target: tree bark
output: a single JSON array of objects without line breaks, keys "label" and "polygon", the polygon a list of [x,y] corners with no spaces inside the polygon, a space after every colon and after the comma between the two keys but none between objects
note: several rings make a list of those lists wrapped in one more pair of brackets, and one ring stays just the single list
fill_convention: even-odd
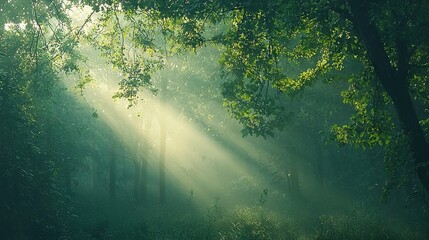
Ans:
[{"label": "tree bark", "polygon": [[376,26],[370,22],[369,12],[366,3],[359,0],[348,0],[351,9],[353,26],[358,33],[361,41],[366,49],[368,59],[374,68],[376,76],[392,100],[399,119],[402,129],[409,138],[410,142],[410,150],[414,159],[414,165],[420,181],[425,189],[429,192],[429,146],[420,124],[408,90],[408,85],[406,77],[408,60],[406,54],[402,51],[407,51],[402,44],[397,46],[398,62],[398,67],[396,70],[391,64]]},{"label": "tree bark", "polygon": [[109,191],[111,200],[115,199],[116,193],[116,161],[117,153],[115,147],[113,147],[112,154],[109,160],[109,182]]}]

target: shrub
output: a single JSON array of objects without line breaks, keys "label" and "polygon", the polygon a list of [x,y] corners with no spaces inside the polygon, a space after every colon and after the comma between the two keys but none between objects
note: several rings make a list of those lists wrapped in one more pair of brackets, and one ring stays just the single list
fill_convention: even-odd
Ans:
[{"label": "shrub", "polygon": [[268,213],[262,206],[257,206],[255,207],[236,207],[233,212],[232,221],[228,229],[225,233],[221,233],[221,239],[248,239],[252,240],[265,239],[276,239],[293,240],[297,239],[297,234],[295,228],[291,223],[282,221],[274,213]]},{"label": "shrub", "polygon": [[369,214],[365,214],[360,211],[354,210],[350,215],[332,216],[321,216],[319,219],[319,224],[316,229],[314,240],[341,240],[345,239],[352,240],[359,240],[363,239],[368,240],[380,240],[387,239],[391,240],[412,239],[422,239],[424,238],[411,231],[407,231],[406,229],[401,229],[401,232],[394,231],[389,225],[377,218]]}]

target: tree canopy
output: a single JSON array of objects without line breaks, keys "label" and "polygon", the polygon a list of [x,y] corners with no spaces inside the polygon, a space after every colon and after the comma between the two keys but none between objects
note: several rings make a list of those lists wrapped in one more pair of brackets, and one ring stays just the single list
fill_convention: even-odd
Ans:
[{"label": "tree canopy", "polygon": [[[353,106],[355,112],[350,118],[349,124],[332,126],[332,131],[337,142],[365,147],[383,146],[387,149],[392,148],[395,143],[402,142],[411,154],[410,162],[416,170],[424,188],[429,189],[428,143],[426,139],[428,126],[428,33],[424,30],[428,25],[428,4],[424,1],[355,1],[351,0],[335,1],[220,1],[103,1],[63,1],[42,2],[13,1],[9,4],[3,4],[0,9],[5,13],[2,22],[9,28],[18,28],[17,34],[31,34],[27,50],[32,53],[38,65],[39,53],[44,51],[50,55],[49,62],[61,70],[68,71],[79,70],[77,63],[79,55],[73,50],[82,35],[103,52],[104,56],[124,74],[116,97],[129,99],[131,106],[137,102],[139,90],[148,89],[156,94],[157,89],[152,86],[152,75],[163,66],[163,61],[170,56],[212,44],[220,47],[223,51],[219,61],[223,69],[224,82],[222,91],[225,106],[232,116],[243,124],[243,135],[273,136],[275,129],[282,130],[290,113],[284,97],[294,97],[318,81],[329,83],[340,81],[347,83],[348,88],[341,92],[345,103]],[[72,27],[67,12],[71,7],[89,5],[93,11],[80,27]],[[399,161],[399,157],[392,156],[385,161]],[[86,32],[86,25],[92,22],[92,27]],[[51,8],[55,11],[42,11]]]},{"label": "tree canopy", "polygon": [[[314,1],[171,1],[83,1],[104,15],[96,36],[104,35],[105,39],[95,43],[110,56],[111,61],[129,75],[121,84],[119,96],[134,99],[140,87],[150,85],[151,72],[162,66],[162,59],[169,54],[176,54],[187,49],[194,51],[203,46],[213,44],[223,49],[219,62],[223,68],[224,85],[222,91],[225,106],[232,116],[243,124],[243,135],[272,136],[276,129],[282,130],[290,113],[284,98],[295,96],[318,81],[329,83],[341,81],[347,84],[348,88],[341,92],[345,104],[351,105],[355,110],[348,124],[332,126],[332,132],[336,140],[341,143],[364,147],[382,146],[386,149],[393,149],[399,143],[406,148],[386,157],[386,162],[402,161],[402,165],[410,163],[416,171],[423,186],[429,190],[429,149],[427,141],[428,117],[428,52],[429,36],[425,29],[428,25],[428,4],[424,1],[330,1],[326,0]],[[124,49],[139,49],[140,55],[130,59],[125,56]],[[408,160],[404,161],[403,150],[410,153]],[[132,68],[142,72],[135,77]],[[135,67],[137,61],[142,65]]]}]

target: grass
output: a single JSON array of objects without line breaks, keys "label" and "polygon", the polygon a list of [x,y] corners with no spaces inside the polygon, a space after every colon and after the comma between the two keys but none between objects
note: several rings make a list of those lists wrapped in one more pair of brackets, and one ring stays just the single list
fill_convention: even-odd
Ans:
[{"label": "grass", "polygon": [[354,209],[347,214],[342,214],[315,216],[315,220],[311,221],[313,226],[306,226],[306,229],[314,229],[310,232],[301,232],[297,219],[284,213],[277,212],[265,205],[263,200],[254,205],[244,206],[224,207],[220,199],[216,199],[211,205],[199,208],[185,200],[172,205],[161,206],[157,204],[141,207],[131,202],[119,201],[112,203],[104,199],[90,199],[80,198],[76,203],[77,218],[72,219],[70,237],[65,239],[94,240],[129,240],[138,239],[181,240],[185,239],[250,240],[275,239],[284,240],[336,240],[342,239],[355,240],[359,239],[374,240],[391,239],[395,240],[410,239],[426,239],[421,233],[404,228],[393,228],[385,221],[375,215],[369,214],[362,210]]}]

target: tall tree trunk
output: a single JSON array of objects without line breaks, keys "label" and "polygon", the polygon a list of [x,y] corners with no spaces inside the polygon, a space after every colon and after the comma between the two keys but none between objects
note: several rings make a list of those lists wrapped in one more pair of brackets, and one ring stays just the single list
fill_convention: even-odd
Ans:
[{"label": "tall tree trunk", "polygon": [[166,127],[165,120],[162,118],[165,116],[161,116],[160,123],[160,132],[161,130],[160,137],[160,155],[159,176],[159,200],[162,205],[165,201],[165,166],[166,146]]},{"label": "tall tree trunk", "polygon": [[136,158],[134,162],[135,164],[135,168],[134,193],[136,201],[142,203],[146,200],[147,196],[148,170],[149,146],[149,137],[150,131],[152,124],[152,119],[150,116],[147,120],[145,130],[143,133],[144,138],[143,141],[138,141],[137,144]]},{"label": "tall tree trunk", "polygon": [[401,127],[410,140],[410,150],[414,159],[414,163],[418,177],[424,188],[429,192],[429,146],[420,124],[408,90],[407,75],[408,69],[408,51],[404,42],[399,40],[397,46],[398,68],[394,69],[386,52],[382,41],[378,31],[375,25],[371,23],[366,2],[358,0],[348,0],[353,18],[352,20],[354,27],[360,35],[360,38],[367,51],[367,56],[372,65],[381,84],[391,98],[393,102],[401,124]]},{"label": "tall tree trunk", "polygon": [[142,201],[141,196],[141,166],[139,150],[137,150],[136,158],[134,162],[135,169],[134,180],[134,197],[137,203],[139,203]]},{"label": "tall tree trunk", "polygon": [[[140,178],[141,199],[143,202],[146,201],[147,197],[147,188],[148,178],[147,167],[148,165],[147,156],[148,158],[147,153],[149,151],[144,151],[144,154],[142,158],[141,159]],[[147,147],[144,148],[147,149]]]},{"label": "tall tree trunk", "polygon": [[112,153],[110,158],[109,161],[109,184],[109,191],[111,200],[113,200],[115,198],[116,194],[116,175],[117,165],[116,167],[117,150],[115,146],[112,149]]},{"label": "tall tree trunk", "polygon": [[146,137],[143,146],[141,146],[142,148],[140,160],[141,161],[140,172],[140,186],[142,201],[145,201],[147,197],[147,193],[148,175],[148,169],[149,149],[149,137],[150,131],[152,124],[152,117],[150,117],[147,120],[144,135]]},{"label": "tall tree trunk", "polygon": [[134,162],[135,164],[135,171],[134,188],[134,192],[135,200],[140,203],[142,203],[146,201],[147,195],[147,184],[148,178],[147,174],[148,160],[147,162],[148,154],[148,148],[147,143],[143,146],[139,144],[141,144],[139,141],[138,145],[139,145],[137,149],[136,158]]}]

